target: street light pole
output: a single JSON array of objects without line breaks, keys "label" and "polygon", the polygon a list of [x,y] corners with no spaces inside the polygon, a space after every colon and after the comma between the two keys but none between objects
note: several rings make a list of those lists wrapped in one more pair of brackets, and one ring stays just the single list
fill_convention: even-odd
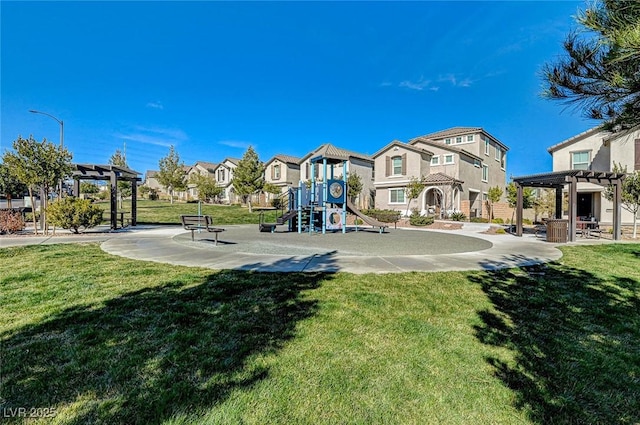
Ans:
[{"label": "street light pole", "polygon": [[[45,112],[34,110],[29,110],[30,113],[39,114],[45,115],[55,120],[60,126],[60,148],[64,148],[64,124],[63,120],[61,120],[50,114]],[[59,192],[58,197],[61,198],[62,196],[63,185],[62,178],[59,183]],[[44,195],[48,197],[48,194]]]}]

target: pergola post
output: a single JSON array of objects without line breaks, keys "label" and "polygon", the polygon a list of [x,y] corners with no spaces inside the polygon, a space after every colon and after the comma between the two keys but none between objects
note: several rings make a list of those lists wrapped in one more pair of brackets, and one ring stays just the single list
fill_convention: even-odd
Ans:
[{"label": "pergola post", "polygon": [[563,187],[559,186],[555,188],[555,218],[557,219],[561,219],[562,217],[562,213]]},{"label": "pergola post", "polygon": [[137,223],[137,182],[135,181],[131,181],[132,189],[132,197],[131,204],[132,208],[131,213],[131,225],[136,227]]},{"label": "pergola post", "polygon": [[516,182],[515,185],[517,190],[516,213],[516,236],[522,236],[523,232],[523,188],[520,184]]},{"label": "pergola post", "polygon": [[621,210],[622,194],[620,182],[619,180],[616,180],[613,185],[614,185],[614,198],[613,221],[613,240],[620,240],[622,236],[621,227]]},{"label": "pergola post", "polygon": [[110,221],[112,230],[117,230],[117,180],[116,173],[111,173],[110,178]]},{"label": "pergola post", "polygon": [[73,196],[77,198],[79,198],[80,194],[80,180],[78,179],[73,179]]},{"label": "pergola post", "polygon": [[571,243],[575,241],[576,231],[577,207],[577,179],[574,177],[568,177],[569,185],[569,227],[568,231],[569,231],[568,239]]}]

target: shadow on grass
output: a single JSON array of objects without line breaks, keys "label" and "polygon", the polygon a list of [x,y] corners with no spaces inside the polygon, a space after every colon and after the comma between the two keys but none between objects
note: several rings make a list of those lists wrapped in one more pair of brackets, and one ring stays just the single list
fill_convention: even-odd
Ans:
[{"label": "shadow on grass", "polygon": [[141,290],[112,299],[99,307],[71,308],[35,326],[29,326],[4,339],[2,350],[2,410],[26,406],[30,408],[71,407],[65,413],[69,418],[65,423],[149,424],[162,422],[177,413],[205,410],[224,400],[232,391],[249,387],[266,378],[269,372],[264,356],[275,352],[294,336],[296,323],[313,315],[317,308],[316,302],[300,292],[315,288],[331,275],[317,273],[280,275],[235,271],[213,273],[202,283],[190,287],[178,281],[160,287]]},{"label": "shadow on grass", "polygon": [[495,373],[517,396],[516,407],[528,411],[532,420],[539,424],[638,424],[640,420],[640,283],[632,279],[614,276],[610,280],[604,281],[585,271],[556,264],[550,264],[474,274],[470,280],[480,284],[495,308],[479,312],[483,325],[476,328],[477,337],[482,343],[506,348],[515,353],[514,361],[495,357],[486,359],[494,369]]}]

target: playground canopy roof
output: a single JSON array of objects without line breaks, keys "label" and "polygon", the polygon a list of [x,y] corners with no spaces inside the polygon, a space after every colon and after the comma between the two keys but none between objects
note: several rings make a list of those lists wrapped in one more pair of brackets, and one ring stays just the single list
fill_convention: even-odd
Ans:
[{"label": "playground canopy roof", "polygon": [[321,159],[325,158],[331,161],[347,161],[352,158],[356,158],[367,161],[372,162],[374,161],[370,156],[336,147],[329,143],[325,143],[316,150],[302,158],[301,163],[305,161],[307,158],[311,157],[311,162],[316,162]]}]

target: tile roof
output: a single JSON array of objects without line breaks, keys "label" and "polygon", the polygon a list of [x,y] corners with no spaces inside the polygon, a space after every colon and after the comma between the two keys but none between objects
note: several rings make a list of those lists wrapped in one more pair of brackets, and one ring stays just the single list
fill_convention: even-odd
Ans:
[{"label": "tile roof", "polygon": [[453,127],[448,129],[447,129],[425,135],[416,137],[418,138],[438,139],[450,137],[483,131],[482,127]]},{"label": "tile roof", "polygon": [[214,163],[202,161],[198,161],[194,164],[197,165],[199,165],[203,167],[207,170],[211,172],[219,165],[216,163]]},{"label": "tile roof", "polygon": [[439,148],[460,154],[464,154],[474,159],[483,160],[480,157],[464,149],[452,145],[448,145],[443,143],[428,139],[420,138],[416,138],[411,140],[410,144],[414,145],[418,143],[422,143],[430,146]]},{"label": "tile roof", "polygon": [[277,154],[269,161],[270,163],[273,159],[277,159],[285,163],[294,164],[299,164],[301,160],[301,158],[283,154]]},{"label": "tile roof", "polygon": [[509,150],[508,146],[507,146],[485,130],[481,127],[453,127],[448,129],[416,137],[408,142],[413,145],[413,141],[417,139],[425,139],[438,140],[452,137],[481,132],[487,136],[496,143],[499,144],[504,151],[508,151]]},{"label": "tile roof", "polygon": [[447,184],[458,183],[462,184],[464,182],[455,178],[440,172],[435,173],[425,176],[421,181],[426,184]]},{"label": "tile roof", "polygon": [[394,140],[373,154],[372,157],[375,158],[387,151],[394,146],[399,146],[406,149],[419,153],[425,153],[432,156],[434,155],[433,152],[408,144],[398,140]]},{"label": "tile roof", "polygon": [[582,139],[598,133],[599,132],[606,132],[599,127],[594,127],[576,135],[571,137],[548,148],[547,147],[547,151],[551,154],[555,151],[561,148],[565,147],[574,143]]}]

